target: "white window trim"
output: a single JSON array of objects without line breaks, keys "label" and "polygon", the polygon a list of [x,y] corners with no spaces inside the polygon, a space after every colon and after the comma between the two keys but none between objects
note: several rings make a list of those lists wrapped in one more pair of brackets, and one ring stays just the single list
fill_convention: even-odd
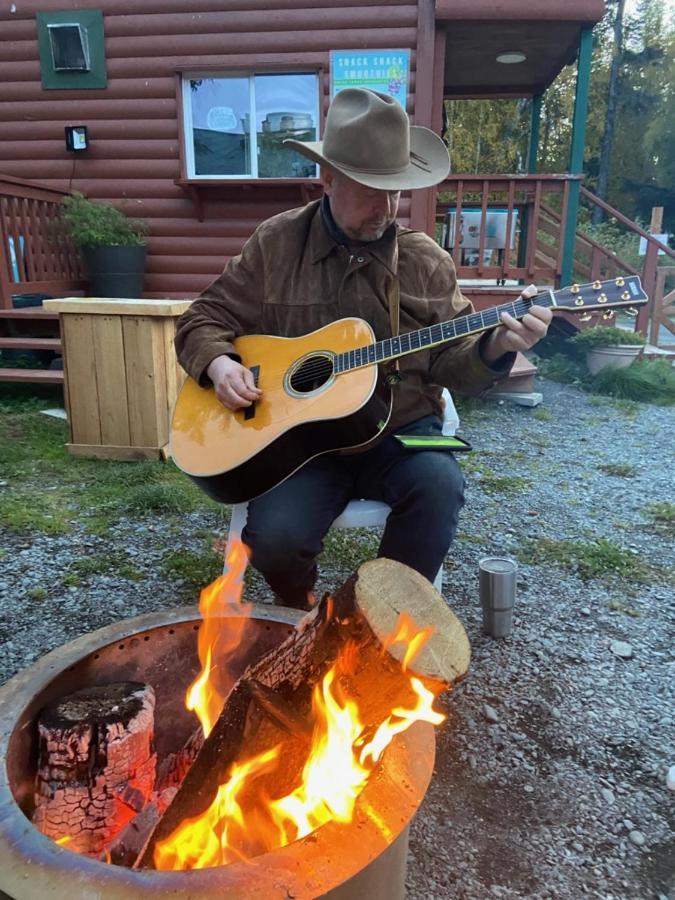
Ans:
[{"label": "white window trim", "polygon": [[[320,122],[321,84],[319,71],[312,69],[301,69],[297,70],[269,71],[260,70],[192,72],[181,72],[181,79],[183,115],[183,129],[186,176],[189,181],[244,181],[254,180],[262,182],[276,179],[258,176],[257,130],[255,126],[255,101],[254,80],[256,76],[279,75],[313,75],[315,80],[315,107],[313,111],[316,123],[317,139],[320,134]],[[199,175],[195,173],[192,107],[190,81],[207,78],[249,78],[250,121],[252,124],[250,136],[251,148],[251,174],[244,173],[228,175]],[[288,180],[302,181],[304,179],[288,177]]]}]

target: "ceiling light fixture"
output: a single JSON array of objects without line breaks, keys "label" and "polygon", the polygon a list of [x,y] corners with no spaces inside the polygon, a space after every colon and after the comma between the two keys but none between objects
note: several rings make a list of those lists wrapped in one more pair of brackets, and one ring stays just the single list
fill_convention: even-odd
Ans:
[{"label": "ceiling light fixture", "polygon": [[515,64],[520,63],[526,60],[526,54],[520,51],[507,51],[509,52],[500,53],[496,58],[497,62],[504,64]]}]

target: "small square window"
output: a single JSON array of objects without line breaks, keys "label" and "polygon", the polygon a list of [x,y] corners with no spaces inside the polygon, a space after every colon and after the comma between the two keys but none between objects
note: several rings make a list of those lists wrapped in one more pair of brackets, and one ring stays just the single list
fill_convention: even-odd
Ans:
[{"label": "small square window", "polygon": [[302,141],[318,140],[319,102],[319,80],[316,72],[185,75],[183,79],[183,102],[185,118],[185,148],[188,178],[258,179],[269,178],[317,178],[316,163],[284,147],[284,139],[291,138]]},{"label": "small square window", "polygon": [[79,71],[86,72],[90,71],[89,48],[86,30],[79,23],[65,23],[61,24],[47,24],[54,69],[56,71]]}]

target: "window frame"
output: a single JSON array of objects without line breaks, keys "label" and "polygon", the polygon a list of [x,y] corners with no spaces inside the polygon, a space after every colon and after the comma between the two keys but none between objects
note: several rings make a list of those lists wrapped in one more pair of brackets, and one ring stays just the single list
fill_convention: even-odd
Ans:
[{"label": "window frame", "polygon": [[[255,125],[255,99],[254,80],[256,76],[313,75],[316,82],[315,104],[312,112],[315,117],[318,140],[323,131],[324,85],[323,68],[319,66],[295,64],[281,67],[267,66],[258,68],[250,66],[235,67],[231,66],[214,68],[182,68],[176,72],[177,84],[180,142],[180,183],[193,185],[208,184],[266,184],[281,183],[292,184],[313,183],[318,180],[318,165],[314,178],[288,176],[282,179],[258,175],[257,140],[257,129]],[[190,81],[198,78],[248,78],[251,83],[249,91],[249,114],[253,127],[250,134],[251,156],[251,172],[227,175],[195,174],[192,110]]]}]

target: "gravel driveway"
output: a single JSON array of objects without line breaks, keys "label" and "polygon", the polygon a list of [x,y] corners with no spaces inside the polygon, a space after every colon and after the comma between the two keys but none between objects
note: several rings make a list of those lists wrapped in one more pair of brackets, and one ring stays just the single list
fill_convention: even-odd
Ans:
[{"label": "gravel driveway", "polygon": [[[465,461],[468,486],[458,541],[446,565],[444,594],[467,629],[474,650],[469,678],[441,701],[449,717],[438,733],[436,770],[429,792],[412,829],[408,881],[409,900],[441,898],[660,898],[675,897],[675,793],[666,787],[666,773],[675,763],[675,628],[673,523],[659,525],[650,510],[654,503],[674,503],[675,410],[648,406],[631,408],[590,398],[575,388],[541,380],[544,404],[537,410],[486,401],[461,409],[462,432],[477,448]],[[5,680],[45,652],[85,632],[121,618],[187,602],[180,584],[159,576],[159,562],[167,543],[189,549],[197,529],[223,530],[215,513],[190,513],[170,535],[161,517],[122,521],[113,538],[100,539],[79,528],[66,537],[4,535],[0,566],[0,679]],[[476,581],[478,559],[489,554],[515,556],[521,561],[513,635],[503,641],[482,636]],[[59,588],[59,575],[71,559],[103,550],[122,550],[145,575],[141,583],[114,576],[92,576],[77,588]],[[330,589],[350,574],[345,561],[326,555],[320,587]],[[601,561],[618,552],[615,574],[593,571],[594,546]],[[249,599],[265,600],[264,587],[254,578]],[[372,545],[373,534],[363,533],[353,539]],[[36,584],[44,585],[47,596],[35,597]]]}]

